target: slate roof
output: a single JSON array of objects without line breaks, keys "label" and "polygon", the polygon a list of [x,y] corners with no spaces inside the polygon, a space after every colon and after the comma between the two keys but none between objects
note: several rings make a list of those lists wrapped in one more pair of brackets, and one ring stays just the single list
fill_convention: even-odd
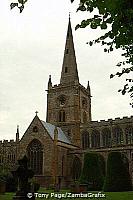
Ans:
[{"label": "slate roof", "polygon": [[[48,132],[51,138],[54,140],[54,132],[55,126],[49,123],[45,122],[41,120],[42,123],[45,128]],[[58,141],[65,142],[63,143],[71,144],[70,140],[69,140],[61,129],[62,128],[57,127],[58,133]]]}]

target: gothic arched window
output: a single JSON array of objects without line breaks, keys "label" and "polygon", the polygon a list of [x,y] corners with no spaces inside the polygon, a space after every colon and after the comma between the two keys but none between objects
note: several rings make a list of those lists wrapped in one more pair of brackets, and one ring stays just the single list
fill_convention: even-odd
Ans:
[{"label": "gothic arched window", "polygon": [[29,167],[34,171],[35,175],[40,175],[42,174],[43,158],[43,149],[42,145],[40,141],[36,139],[33,139],[30,143],[27,148],[27,153],[29,161]]},{"label": "gothic arched window", "polygon": [[81,165],[82,167],[80,159],[76,156],[75,157],[73,161],[72,168],[72,176],[73,180],[78,180],[80,178],[81,172]]},{"label": "gothic arched window", "polygon": [[86,131],[82,133],[82,148],[85,149],[89,148],[89,133]]},{"label": "gothic arched window", "polygon": [[123,144],[123,136],[122,129],[119,127],[115,127],[113,130],[113,135],[114,143],[117,144]]},{"label": "gothic arched window", "polygon": [[87,107],[87,101],[85,97],[83,97],[82,100],[82,108],[86,109]]},{"label": "gothic arched window", "polygon": [[132,144],[133,142],[133,127],[132,126],[128,126],[130,127],[127,127],[125,131],[126,137],[126,144]]},{"label": "gothic arched window", "polygon": [[83,122],[86,123],[87,121],[87,115],[85,111],[83,113]]},{"label": "gothic arched window", "polygon": [[100,147],[100,135],[99,131],[95,130],[94,129],[91,135],[92,147]]},{"label": "gothic arched window", "polygon": [[108,128],[104,128],[106,129],[103,129],[102,134],[103,145],[104,147],[108,147],[111,146],[111,132]]},{"label": "gothic arched window", "polygon": [[62,121],[65,122],[65,111],[62,111]]}]

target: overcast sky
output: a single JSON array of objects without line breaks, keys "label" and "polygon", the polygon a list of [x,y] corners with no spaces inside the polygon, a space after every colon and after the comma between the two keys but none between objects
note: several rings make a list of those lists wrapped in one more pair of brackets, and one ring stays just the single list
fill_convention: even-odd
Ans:
[{"label": "overcast sky", "polygon": [[71,20],[73,31],[78,68],[80,83],[86,86],[89,79],[90,83],[92,96],[92,116],[93,120],[96,120],[127,116],[132,116],[132,110],[129,104],[129,96],[123,96],[117,92],[119,88],[121,88],[124,83],[125,77],[123,79],[117,78],[110,80],[109,75],[117,70],[116,64],[121,60],[120,52],[116,51],[110,54],[104,53],[102,46],[98,45],[91,47],[86,44],[86,42],[96,38],[101,35],[100,29],[96,30],[92,30],[88,28],[75,31],[74,30],[75,25],[87,16],[81,12],[76,13],[77,3],[72,4],[67,0],[51,0],[47,1],[41,0],[30,0],[26,3],[25,8],[22,14],[19,14],[19,10],[17,9],[10,10],[9,6],[12,1],[6,0],[1,0],[0,7],[0,89],[0,139],[15,139],[16,127],[20,125],[20,137],[25,132],[35,115],[35,110],[39,111],[38,115],[40,119],[45,120],[46,116],[46,93],[48,77],[51,73],[53,84],[58,84],[60,79],[61,70],[67,29],[69,12],[71,12]]}]

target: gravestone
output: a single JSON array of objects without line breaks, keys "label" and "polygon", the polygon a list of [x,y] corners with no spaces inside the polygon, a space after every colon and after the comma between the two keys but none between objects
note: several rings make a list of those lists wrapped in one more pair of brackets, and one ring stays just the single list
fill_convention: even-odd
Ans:
[{"label": "gravestone", "polygon": [[25,155],[22,159],[18,160],[18,166],[16,170],[11,172],[13,173],[12,174],[16,177],[18,181],[18,185],[16,194],[15,195],[13,198],[13,200],[30,200],[28,199],[34,200],[35,198],[33,194],[33,191],[31,191],[31,184],[29,182],[29,178],[31,178],[35,175],[34,174],[32,170],[28,168],[28,159]]}]

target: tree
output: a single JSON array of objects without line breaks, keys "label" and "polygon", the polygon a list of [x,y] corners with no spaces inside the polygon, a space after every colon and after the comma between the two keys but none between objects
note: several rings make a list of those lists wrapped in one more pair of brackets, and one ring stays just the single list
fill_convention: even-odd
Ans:
[{"label": "tree", "polygon": [[104,180],[105,164],[104,160],[102,156],[96,153],[86,153],[84,159],[84,164],[83,169],[81,173],[80,182],[86,184],[88,184],[89,188],[87,189],[92,190],[101,190],[103,186]]},{"label": "tree", "polygon": [[[93,14],[95,15],[91,18],[84,20],[79,24],[76,27],[76,29],[80,28],[84,28],[88,26],[93,29],[97,29],[99,27],[103,30],[107,29],[106,33],[100,37],[87,43],[91,46],[94,44],[99,43],[105,47],[104,50],[106,52],[111,52],[115,49],[122,49],[123,51],[122,56],[124,56],[125,60],[118,63],[117,66],[119,67],[124,66],[121,70],[115,74],[111,74],[109,78],[113,78],[115,76],[121,77],[124,74],[128,74],[133,72],[133,18],[133,1],[131,0],[80,0],[80,3],[78,8],[77,11],[89,12],[92,13],[97,10],[99,14]],[[133,97],[133,79],[129,78],[126,79],[127,83],[124,85],[123,89],[117,90],[123,94],[129,93],[131,98],[131,105],[133,108],[133,101],[132,103]],[[75,0],[71,0],[72,3]]]},{"label": "tree", "polygon": [[10,8],[13,9],[14,7],[18,7],[18,8],[20,11],[21,14],[24,8],[25,3],[29,0],[18,0],[18,3],[13,3],[13,1],[10,5]]},{"label": "tree", "polygon": [[[99,26],[103,31],[103,29],[107,29],[107,31],[105,34],[98,38],[92,41],[91,41],[87,43],[91,46],[94,44],[99,43],[105,47],[104,50],[106,52],[111,52],[115,49],[122,49],[123,51],[122,56],[124,56],[126,60],[118,62],[117,66],[122,68],[120,71],[110,75],[110,78],[114,78],[112,77],[116,76],[120,77],[124,74],[128,74],[133,71],[133,16],[133,0],[80,0],[80,3],[78,8],[77,11],[80,11],[93,13],[93,11],[97,9],[98,13],[96,16],[96,14],[91,18],[84,20],[79,24],[76,27],[76,29],[80,28],[84,28],[89,25],[92,29],[97,29]],[[121,92],[123,96],[127,93],[130,95],[131,99],[131,103],[130,103],[133,109],[133,80],[132,78],[128,78],[126,79],[126,83],[123,88],[124,89],[119,89],[118,92]],[[18,3],[11,3],[10,5],[11,9],[15,7],[19,7],[20,13],[24,10],[24,4],[29,0],[18,0]],[[74,0],[69,1],[74,2]],[[111,29],[106,28],[110,27]]]},{"label": "tree", "polygon": [[129,172],[128,160],[126,156],[123,154],[119,152],[111,152],[110,154],[109,152],[107,163],[107,172],[104,185],[104,191],[114,192],[119,191],[128,191],[132,190],[132,186],[130,177]]}]

